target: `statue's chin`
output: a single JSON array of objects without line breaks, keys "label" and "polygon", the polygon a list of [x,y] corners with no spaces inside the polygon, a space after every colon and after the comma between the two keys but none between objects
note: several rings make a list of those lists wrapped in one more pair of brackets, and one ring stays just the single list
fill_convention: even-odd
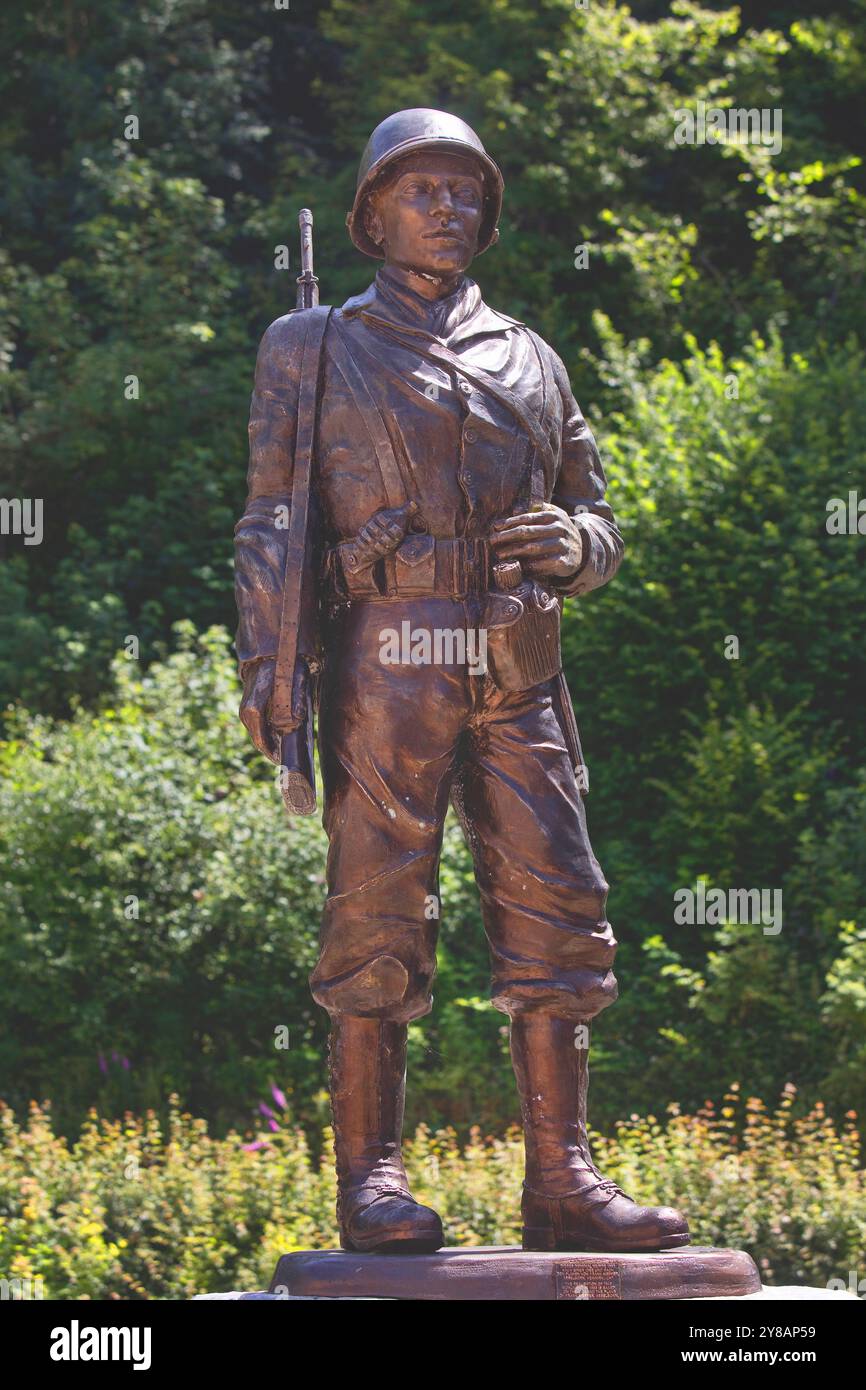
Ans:
[{"label": "statue's chin", "polygon": [[464,272],[469,262],[465,257],[451,258],[440,258],[436,257],[422,260],[404,261],[390,260],[386,262],[427,281],[447,282],[459,278]]}]

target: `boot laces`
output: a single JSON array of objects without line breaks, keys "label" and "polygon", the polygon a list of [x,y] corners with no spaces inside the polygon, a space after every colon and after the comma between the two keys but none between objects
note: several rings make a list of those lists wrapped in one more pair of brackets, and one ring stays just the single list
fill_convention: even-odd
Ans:
[{"label": "boot laces", "polygon": [[402,1196],[410,1199],[407,1177],[399,1148],[393,1144],[367,1146],[361,1163],[348,1176],[347,1187],[357,1190],[362,1189],[378,1196]]},{"label": "boot laces", "polygon": [[614,1180],[605,1178],[604,1176],[590,1160],[587,1167],[599,1181],[592,1190],[596,1190],[612,1197],[620,1196],[629,1201],[634,1201],[621,1188]]}]

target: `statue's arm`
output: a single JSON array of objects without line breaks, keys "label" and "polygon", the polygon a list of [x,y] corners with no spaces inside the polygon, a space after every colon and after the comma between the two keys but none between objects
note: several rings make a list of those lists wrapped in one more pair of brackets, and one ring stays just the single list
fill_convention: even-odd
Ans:
[{"label": "statue's arm", "polygon": [[239,621],[235,643],[242,674],[247,663],[276,656],[279,634],[298,401],[298,366],[289,319],[283,318],[271,325],[262,339],[258,353],[249,422],[249,457],[246,507],[235,528],[235,592]]},{"label": "statue's arm", "polygon": [[280,627],[297,417],[300,345],[296,322],[288,315],[272,324],[262,339],[258,353],[249,422],[248,492],[244,511],[235,528],[235,596],[239,619],[235,642],[244,692],[240,716],[259,750],[273,758],[275,738],[267,723],[267,707],[271,694]]},{"label": "statue's arm", "polygon": [[572,516],[580,532],[583,550],[580,566],[571,578],[556,582],[557,591],[566,596],[581,595],[608,582],[618,570],[623,554],[624,544],[611,508],[605,498],[607,482],[594,437],[573,395],[565,367],[555,353],[551,353],[556,384],[562,398],[563,417],[561,466],[551,501]]}]

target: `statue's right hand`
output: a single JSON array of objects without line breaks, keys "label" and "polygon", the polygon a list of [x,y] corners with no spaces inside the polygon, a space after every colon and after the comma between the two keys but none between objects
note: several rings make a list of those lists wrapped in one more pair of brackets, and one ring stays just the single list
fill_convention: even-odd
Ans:
[{"label": "statue's right hand", "polygon": [[356,539],[357,546],[364,554],[366,560],[370,561],[391,553],[398,547],[405,537],[413,517],[418,513],[418,505],[414,500],[410,500],[401,507],[382,510],[373,516],[360,530]]},{"label": "statue's right hand", "polygon": [[276,658],[266,658],[246,668],[244,679],[244,689],[239,712],[241,721],[247,730],[256,748],[274,763],[279,764],[279,738],[271,726],[268,715],[274,685]]}]

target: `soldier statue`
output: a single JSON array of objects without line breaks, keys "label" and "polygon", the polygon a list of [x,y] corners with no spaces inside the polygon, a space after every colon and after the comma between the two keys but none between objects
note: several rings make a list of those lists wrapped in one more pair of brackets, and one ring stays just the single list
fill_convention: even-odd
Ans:
[{"label": "soldier statue", "polygon": [[[359,251],[383,262],[369,288],[337,309],[318,306],[309,254],[305,258],[302,308],[274,321],[261,340],[252,399],[247,504],[236,530],[237,649],[243,686],[241,718],[258,749],[281,768],[289,809],[313,810],[312,725],[316,711],[328,849],[326,902],[311,993],[330,1016],[329,1076],[335,1138],[340,1240],[346,1251],[386,1253],[434,1252],[445,1240],[439,1216],[411,1196],[401,1154],[408,1023],[430,1012],[435,964],[439,862],[447,807],[453,804],[471,849],[492,963],[492,1002],[510,1019],[510,1046],[525,1129],[524,1250],[660,1251],[688,1244],[687,1220],[674,1208],[640,1206],[594,1166],[586,1134],[589,1022],[616,999],[614,934],[606,916],[607,885],[589,842],[583,798],[587,783],[559,652],[561,601],[586,595],[615,576],[623,551],[599,455],[558,355],[524,323],[488,307],[466,270],[497,238],[504,179],[474,131],[455,115],[424,108],[396,112],[375,128],[362,158],[347,230]],[[486,637],[487,661],[470,663],[453,635]],[[382,633],[409,634],[412,650],[396,660]]]}]

